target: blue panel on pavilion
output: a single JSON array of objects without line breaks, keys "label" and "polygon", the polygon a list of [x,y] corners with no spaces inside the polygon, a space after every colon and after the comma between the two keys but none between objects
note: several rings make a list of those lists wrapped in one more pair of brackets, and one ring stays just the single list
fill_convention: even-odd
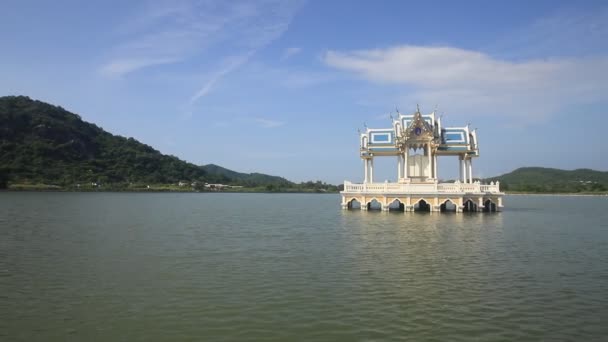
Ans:
[{"label": "blue panel on pavilion", "polygon": [[371,145],[393,145],[394,143],[394,134],[393,130],[381,130],[377,131],[374,131],[370,132],[370,136],[369,143]]},{"label": "blue panel on pavilion", "polygon": [[464,129],[455,129],[447,128],[442,130],[442,137],[443,143],[450,144],[468,144],[468,140],[467,133]]},{"label": "blue panel on pavilion", "polygon": [[369,151],[374,152],[399,152],[399,149],[392,147],[371,147],[370,145],[369,150]]},{"label": "blue panel on pavilion", "polygon": [[460,152],[469,150],[467,146],[452,146],[440,145],[438,148],[438,150],[443,151],[460,151]]}]

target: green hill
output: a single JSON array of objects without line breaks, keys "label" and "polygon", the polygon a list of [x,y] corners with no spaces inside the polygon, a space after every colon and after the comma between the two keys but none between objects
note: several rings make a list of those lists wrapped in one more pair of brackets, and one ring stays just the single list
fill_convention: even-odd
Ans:
[{"label": "green hill", "polygon": [[153,148],[134,139],[114,135],[93,124],[83,121],[80,116],[69,112],[62,108],[22,96],[0,97],[0,186],[6,187],[7,182],[26,184],[50,184],[69,187],[82,183],[114,184],[115,188],[135,183],[170,184],[182,181],[213,182],[231,183],[252,186],[288,186],[294,184],[283,178],[259,174],[243,174],[214,165],[198,166],[181,160],[176,157],[163,154]]},{"label": "green hill", "polygon": [[603,192],[608,189],[608,172],[599,171],[588,169],[564,170],[550,168],[534,167],[523,167],[506,174],[488,179],[485,181],[500,181],[501,185],[501,190],[510,191],[532,192],[555,193]]},{"label": "green hill", "polygon": [[221,182],[223,180],[228,180],[246,186],[273,185],[279,187],[289,187],[295,184],[282,177],[274,176],[258,173],[242,173],[227,169],[214,164],[209,164],[201,167],[207,172],[208,177],[215,178]]}]

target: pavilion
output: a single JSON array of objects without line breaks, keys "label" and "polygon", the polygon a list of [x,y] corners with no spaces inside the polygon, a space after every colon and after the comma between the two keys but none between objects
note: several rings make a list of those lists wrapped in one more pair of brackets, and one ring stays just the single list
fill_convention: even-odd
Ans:
[{"label": "pavilion", "polygon": [[[361,210],[379,209],[387,211],[391,210],[410,211],[454,211],[458,212],[499,211],[503,208],[502,199],[504,193],[500,192],[498,183],[483,184],[473,177],[473,159],[480,156],[476,131],[470,129],[468,125],[461,127],[444,127],[435,113],[421,114],[419,109],[415,113],[407,115],[398,113],[392,120],[392,127],[376,129],[366,128],[364,132],[360,132],[360,157],[363,161],[364,169],[364,178],[362,183],[356,184],[345,180],[344,189],[341,193],[343,209],[355,209],[358,203]],[[397,182],[393,183],[386,182],[374,183],[374,158],[389,157],[397,159]],[[459,159],[459,179],[449,183],[438,183],[438,156],[452,156]]]}]

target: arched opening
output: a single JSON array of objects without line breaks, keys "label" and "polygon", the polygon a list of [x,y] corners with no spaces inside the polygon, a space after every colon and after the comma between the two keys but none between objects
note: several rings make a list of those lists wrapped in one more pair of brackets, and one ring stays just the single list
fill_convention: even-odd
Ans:
[{"label": "arched opening", "polygon": [[429,204],[423,199],[419,200],[414,206],[414,212],[429,212],[431,211],[430,204]]},{"label": "arched opening", "polygon": [[367,136],[363,136],[361,142],[361,147],[363,148],[367,148],[368,146],[368,138]]},{"label": "arched opening", "polygon": [[496,212],[496,204],[489,199],[487,199],[484,203],[484,212]]},{"label": "arched opening", "polygon": [[404,212],[405,210],[405,206],[399,199],[395,199],[394,201],[389,204],[389,211],[400,212]]},{"label": "arched opening", "polygon": [[478,208],[477,209],[477,204],[476,204],[470,199],[468,199],[464,202],[463,207],[463,212],[477,212]]},{"label": "arched opening", "polygon": [[361,208],[361,204],[358,200],[354,199],[351,199],[347,204],[347,209],[351,210],[354,209],[359,209]]},{"label": "arched opening", "polygon": [[375,199],[373,199],[373,200],[367,203],[367,207],[368,211],[378,210],[382,210],[382,204],[378,201]]},{"label": "arched opening", "polygon": [[456,212],[457,210],[457,206],[452,201],[448,199],[440,205],[440,211],[443,212]]}]

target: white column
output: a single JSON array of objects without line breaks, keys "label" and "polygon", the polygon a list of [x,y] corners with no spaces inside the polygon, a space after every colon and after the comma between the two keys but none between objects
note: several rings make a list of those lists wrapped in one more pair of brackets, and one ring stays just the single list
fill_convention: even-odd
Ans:
[{"label": "white column", "polygon": [[406,148],[406,150],[404,154],[404,178],[409,178],[409,148]]},{"label": "white column", "polygon": [[434,178],[436,179],[438,178],[437,171],[437,161],[438,159],[436,154],[434,157],[434,164],[433,162],[434,170]]},{"label": "white column", "polygon": [[373,183],[374,180],[372,179],[374,178],[373,175],[373,166],[374,162],[372,161],[374,161],[373,156],[370,160],[370,170],[369,174],[370,176],[370,181],[368,182]]},{"label": "white column", "polygon": [[402,178],[402,155],[398,155],[397,158],[398,158],[397,163],[397,181]]},{"label": "white column", "polygon": [[432,161],[431,148],[430,144],[431,143],[427,144],[428,163],[428,173],[427,178],[433,178],[432,173],[433,171],[432,166],[433,168]]},{"label": "white column", "polygon": [[469,159],[468,162],[468,169],[469,179],[469,183],[473,183],[472,166],[472,159]]},{"label": "white column", "polygon": [[466,182],[466,176],[465,163],[464,154],[460,162],[460,172],[461,178],[460,176],[460,181],[464,183]]},{"label": "white column", "polygon": [[459,173],[459,181],[462,181],[462,158],[461,160],[459,156],[459,167],[458,165]]},{"label": "white column", "polygon": [[468,161],[465,159],[463,159],[463,179],[463,183],[467,183],[468,181]]}]

